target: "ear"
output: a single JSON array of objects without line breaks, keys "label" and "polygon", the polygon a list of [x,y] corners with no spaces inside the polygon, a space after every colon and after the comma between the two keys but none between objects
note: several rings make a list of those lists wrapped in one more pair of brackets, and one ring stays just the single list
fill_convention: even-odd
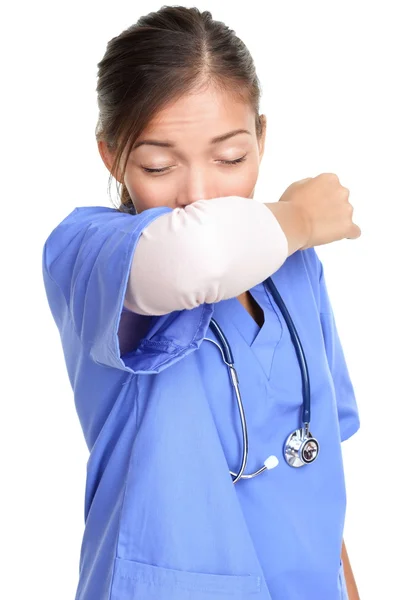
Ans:
[{"label": "ear", "polygon": [[114,159],[114,155],[109,148],[107,144],[104,140],[98,140],[97,143],[99,152],[102,159],[106,167],[110,172],[116,178],[119,183],[123,183],[121,179],[120,172],[118,168],[116,173],[112,173],[112,166]]},{"label": "ear", "polygon": [[264,153],[265,144],[266,132],[266,128],[267,122],[266,117],[264,114],[260,115],[260,121],[262,125],[262,132],[258,142],[259,146],[259,162],[260,164]]}]

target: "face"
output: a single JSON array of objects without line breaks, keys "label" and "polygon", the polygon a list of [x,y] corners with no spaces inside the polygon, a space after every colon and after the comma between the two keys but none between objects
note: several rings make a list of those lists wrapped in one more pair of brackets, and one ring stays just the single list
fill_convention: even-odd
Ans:
[{"label": "face", "polygon": [[[262,114],[263,132],[259,139],[256,135],[254,112],[248,104],[233,98],[231,94],[210,89],[185,96],[161,110],[136,141],[128,160],[123,180],[138,213],[149,208],[161,206],[183,207],[198,200],[232,195],[253,198],[254,191],[264,148],[266,121]],[[110,171],[113,158],[104,142],[98,141],[99,153]],[[118,171],[116,179],[122,183],[121,175]]]}]

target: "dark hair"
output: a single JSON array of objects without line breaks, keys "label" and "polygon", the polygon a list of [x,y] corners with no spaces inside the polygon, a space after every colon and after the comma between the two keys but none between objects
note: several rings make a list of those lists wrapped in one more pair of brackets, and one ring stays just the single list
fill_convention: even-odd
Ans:
[{"label": "dark hair", "polygon": [[[231,92],[254,107],[257,137],[262,134],[262,125],[259,115],[259,103],[261,91],[253,60],[245,44],[222,22],[213,20],[211,12],[180,6],[163,6],[157,11],[141,17],[136,23],[108,42],[105,54],[98,66],[97,100],[99,109],[99,116],[96,128],[96,139],[104,141],[115,155],[109,178],[109,191],[112,178],[125,150],[127,150],[122,171],[123,179],[129,154],[134,143],[150,121],[162,107],[185,94],[211,84],[220,90]],[[123,182],[119,211],[136,214],[136,209]]]}]

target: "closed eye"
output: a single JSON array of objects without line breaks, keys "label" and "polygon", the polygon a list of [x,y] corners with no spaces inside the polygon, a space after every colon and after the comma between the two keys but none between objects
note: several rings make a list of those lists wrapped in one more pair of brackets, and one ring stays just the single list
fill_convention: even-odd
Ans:
[{"label": "closed eye", "polygon": [[217,161],[225,164],[232,164],[230,165],[241,163],[239,162],[244,162],[246,159],[247,154],[245,154],[245,155],[237,159],[231,160],[232,161],[226,160]]},{"label": "closed eye", "polygon": [[[223,164],[231,165],[235,165],[239,163],[244,162],[246,159],[247,154],[245,154],[245,155],[237,159],[231,160],[222,160],[216,161]],[[172,168],[173,167],[166,167],[158,169],[155,168],[153,169],[142,166],[142,168],[145,172],[154,173],[158,173],[165,172]]]}]

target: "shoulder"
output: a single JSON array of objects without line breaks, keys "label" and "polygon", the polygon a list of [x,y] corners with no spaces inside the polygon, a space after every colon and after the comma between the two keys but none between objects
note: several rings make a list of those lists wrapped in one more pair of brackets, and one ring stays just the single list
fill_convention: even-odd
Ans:
[{"label": "shoulder", "polygon": [[83,243],[89,244],[93,251],[96,247],[100,249],[107,241],[111,244],[113,239],[122,244],[135,242],[145,227],[153,220],[165,212],[170,211],[169,207],[158,207],[148,209],[137,215],[121,212],[116,208],[101,206],[80,206],[75,208],[55,226],[45,240],[43,248],[43,265],[50,265],[61,253],[77,251]]},{"label": "shoulder", "polygon": [[320,290],[323,277],[323,270],[322,263],[314,247],[297,251],[290,255],[282,266],[271,278],[276,282],[278,289],[281,288],[283,293],[289,298],[294,295],[296,299],[296,304],[303,307],[309,307],[314,306],[318,308],[320,304]]},{"label": "shoulder", "polygon": [[322,263],[319,257],[315,248],[312,247],[305,250],[301,250],[295,253],[299,255],[298,260],[302,260],[301,261],[309,276],[312,280],[316,280],[319,282],[322,272]]},{"label": "shoulder", "polygon": [[127,218],[131,220],[133,216],[126,213],[123,213],[114,208],[102,206],[80,206],[75,208],[58,223],[53,228],[44,243],[46,244],[51,241],[62,232],[68,231],[72,232],[78,228],[81,228],[86,226],[100,226],[103,224],[111,224],[117,221],[125,221]]},{"label": "shoulder", "polygon": [[299,285],[303,281],[307,281],[314,287],[318,287],[323,274],[323,268],[322,263],[314,247],[303,250],[299,250],[290,255],[280,269],[276,272],[277,280],[281,278],[283,282],[291,286],[291,287],[295,284]]},{"label": "shoulder", "polygon": [[111,208],[100,206],[84,206],[75,208],[57,224],[52,229],[45,240],[43,250],[48,253],[64,246],[73,238],[77,231],[82,231],[94,224],[100,224],[105,221],[110,219],[113,213],[118,211]]}]

